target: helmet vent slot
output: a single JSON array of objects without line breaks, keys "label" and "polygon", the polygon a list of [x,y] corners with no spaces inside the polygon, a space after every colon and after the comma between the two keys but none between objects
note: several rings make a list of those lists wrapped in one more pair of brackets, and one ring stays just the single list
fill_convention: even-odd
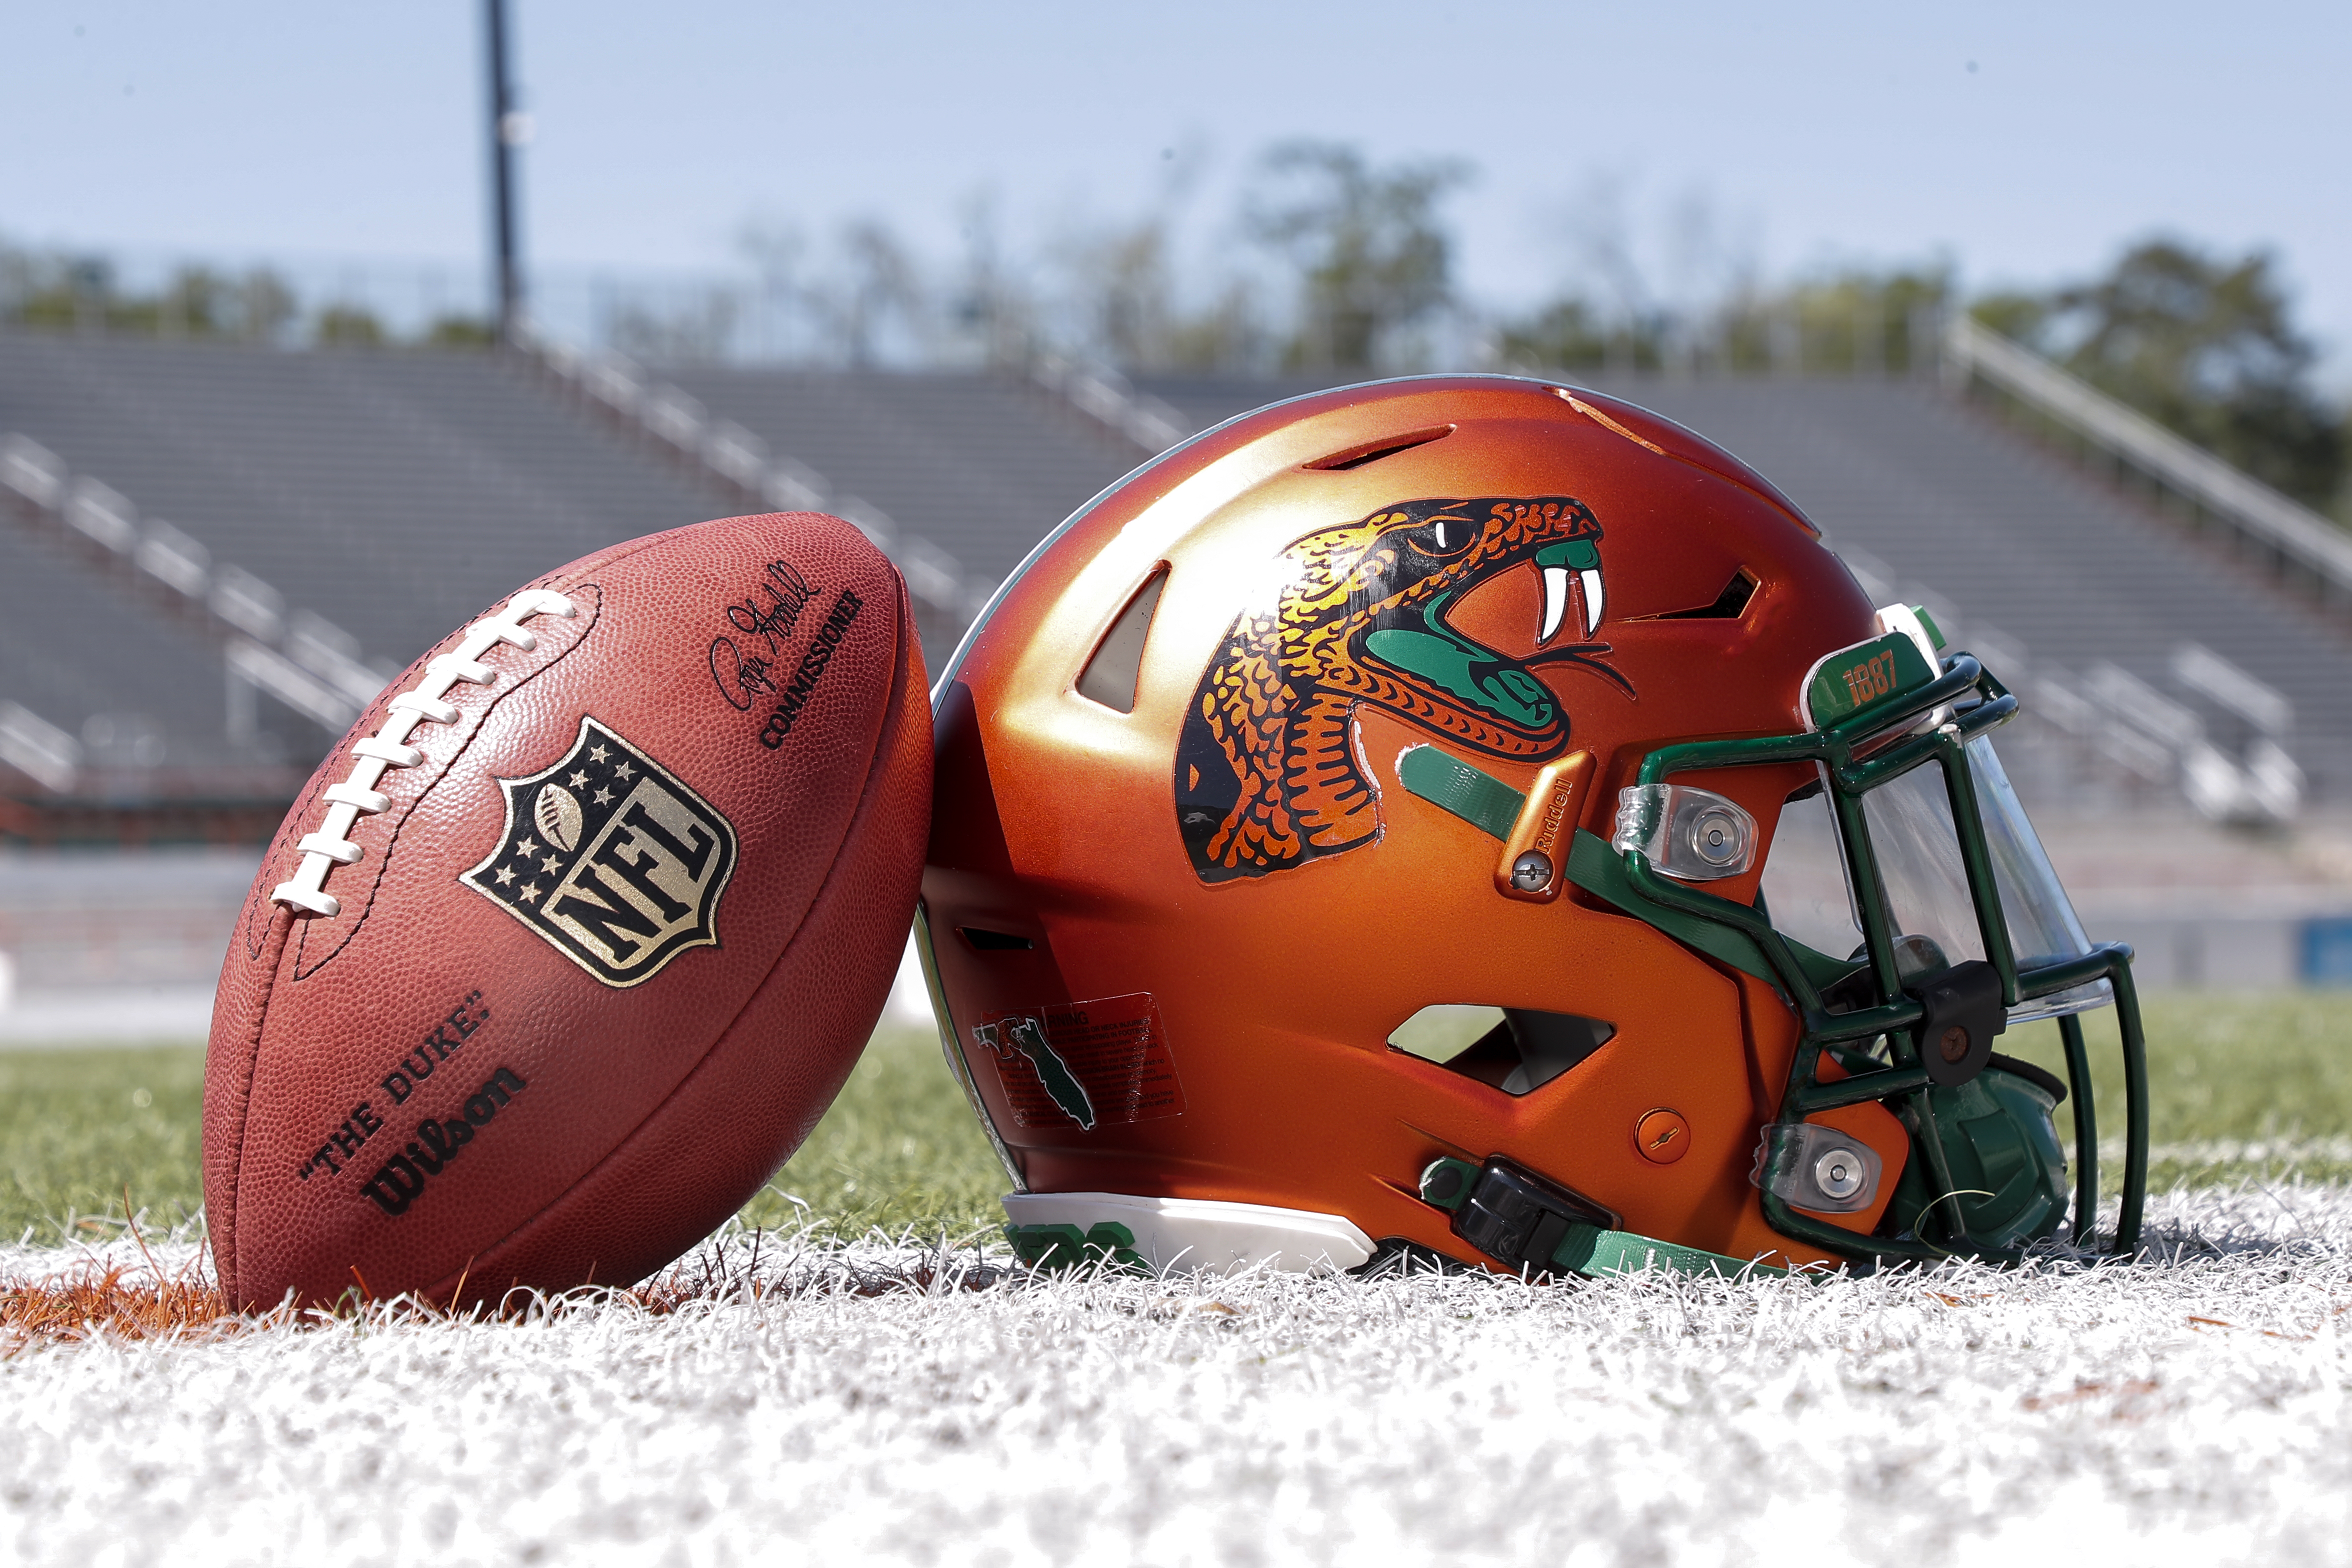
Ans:
[{"label": "helmet vent slot", "polygon": [[964,926],[957,928],[967,942],[974,949],[981,952],[1033,951],[1035,943],[1029,937],[977,927]]},{"label": "helmet vent slot", "polygon": [[1170,570],[1164,563],[1157,567],[1111,624],[1076,679],[1078,694],[1120,713],[1133,712],[1145,640]]},{"label": "helmet vent slot", "polygon": [[1442,1004],[1423,1008],[1390,1035],[1389,1046],[1518,1097],[1533,1091],[1580,1064],[1614,1037],[1614,1024],[1587,1017],[1528,1009]]},{"label": "helmet vent slot", "polygon": [[1743,569],[1734,574],[1713,603],[1708,605],[1664,613],[1654,617],[1658,619],[1738,619],[1743,616],[1753,596],[1757,584],[1756,579]]},{"label": "helmet vent slot", "polygon": [[1304,468],[1315,471],[1344,471],[1358,468],[1451,435],[1457,426],[1447,424],[1361,444],[1302,465]]}]

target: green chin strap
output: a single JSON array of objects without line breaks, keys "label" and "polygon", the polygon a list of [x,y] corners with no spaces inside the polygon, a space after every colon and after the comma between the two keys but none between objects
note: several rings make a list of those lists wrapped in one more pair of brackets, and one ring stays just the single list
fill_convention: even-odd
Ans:
[{"label": "green chin strap", "polygon": [[[1913,1148],[1874,1236],[1860,1236],[1799,1210],[1769,1188],[1760,1198],[1766,1219],[1782,1235],[1844,1258],[1933,1261],[1958,1254],[2007,1262],[2059,1230],[2066,1208],[2068,1162],[2053,1118],[2060,1099],[2019,1071],[1990,1065],[1958,1086],[1935,1082],[1914,1038],[1928,1010],[1906,989],[1861,796],[1920,765],[1941,763],[1978,921],[2004,1007],[2107,980],[2120,1023],[2127,1121],[2120,1211],[2111,1250],[2126,1257],[2139,1248],[2148,1142],[2146,1055],[2127,946],[2107,942],[2074,957],[2021,969],[2011,949],[1964,745],[2014,714],[2017,701],[1969,655],[1957,654],[1941,675],[1807,734],[1667,746],[1643,759],[1638,782],[1657,784],[1675,773],[1803,762],[1818,764],[1829,787],[1865,929],[1866,959],[1842,962],[1783,937],[1762,911],[1666,879],[1638,851],[1621,854],[1590,832],[1576,832],[1566,872],[1575,887],[1718,962],[1772,984],[1800,1017],[1802,1030],[1774,1125],[1794,1128],[1818,1113],[1865,1101],[1884,1102],[1911,1131]],[[1456,758],[1425,745],[1400,759],[1402,786],[1498,837],[1508,837],[1520,794]],[[2074,1242],[2091,1245],[2098,1205],[2097,1133],[2088,1056],[2078,1016],[2057,1018],[2067,1063],[2074,1135]],[[1963,702],[1973,705],[1923,735],[1904,732],[1924,715]],[[1822,1058],[1835,1059],[1846,1076],[1823,1079]]]}]

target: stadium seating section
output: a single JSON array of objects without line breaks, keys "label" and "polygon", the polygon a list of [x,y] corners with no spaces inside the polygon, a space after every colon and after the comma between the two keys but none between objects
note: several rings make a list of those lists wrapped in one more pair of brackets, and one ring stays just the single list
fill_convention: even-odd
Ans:
[{"label": "stadium seating section", "polygon": [[[535,573],[617,539],[750,508],[749,489],[579,395],[533,361],[466,353],[265,350],[17,333],[0,335],[1,441],[0,549],[0,836],[21,839],[257,838],[365,692],[487,601]],[[2221,735],[2252,721],[2178,678],[2184,647],[2202,647],[2292,708],[2291,749],[2312,799],[2335,799],[2352,779],[2352,637],[2345,625],[2179,525],[2158,507],[1928,383],[1885,380],[1650,380],[1606,387],[1692,426],[1759,467],[1808,510],[1872,590],[1926,601],[2061,716],[2099,712],[2138,692]],[[664,373],[709,421],[755,437],[770,460],[822,477],[834,509],[879,528],[922,592],[927,654],[936,670],[979,599],[1060,519],[1149,454],[1117,426],[1024,379],[991,374],[695,368]],[[1316,382],[1142,377],[1132,389],[1196,429]]]}]

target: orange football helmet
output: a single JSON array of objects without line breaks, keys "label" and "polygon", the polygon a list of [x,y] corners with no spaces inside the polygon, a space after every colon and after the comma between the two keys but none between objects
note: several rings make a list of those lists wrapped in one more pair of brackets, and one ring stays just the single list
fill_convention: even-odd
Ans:
[{"label": "orange football helmet", "polygon": [[[1334,390],[1238,416],[1145,465],[1050,534],[982,612],[936,688],[937,795],[918,930],[947,1052],[1012,1176],[1008,1234],[1033,1261],[1108,1256],[1153,1266],[1357,1267],[1403,1247],[1538,1276],[1658,1264],[1718,1269],[1963,1252],[2002,1258],[2096,1209],[2091,1089],[2077,1012],[2118,1004],[2132,1099],[2120,1246],[2135,1246],[2147,1142],[2138,1028],[2126,949],[2088,944],[1984,736],[2016,703],[1968,654],[1945,655],[1924,612],[1872,605],[1795,505],[1738,459],[1668,420],[1601,395],[1508,377],[1444,375]],[[2075,1184],[2053,1117],[2070,1086],[1991,1048],[2009,1022],[2059,1016],[2073,1082]]]}]

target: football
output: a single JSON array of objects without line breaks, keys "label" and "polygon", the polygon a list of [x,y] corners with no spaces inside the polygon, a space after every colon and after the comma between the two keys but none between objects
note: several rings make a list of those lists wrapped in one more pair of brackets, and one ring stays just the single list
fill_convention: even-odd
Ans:
[{"label": "football", "polygon": [[619,544],[547,575],[488,607],[396,678],[316,771],[266,855],[224,962],[208,1048],[202,1135],[206,1216],[221,1286],[239,1307],[415,1292],[442,1304],[499,1300],[510,1290],[632,1283],[678,1256],[749,1199],[801,1142],[840,1089],[880,1012],[904,948],[924,855],[931,769],[929,703],[908,595],[891,561],[846,521],[796,512],[715,521]]}]

